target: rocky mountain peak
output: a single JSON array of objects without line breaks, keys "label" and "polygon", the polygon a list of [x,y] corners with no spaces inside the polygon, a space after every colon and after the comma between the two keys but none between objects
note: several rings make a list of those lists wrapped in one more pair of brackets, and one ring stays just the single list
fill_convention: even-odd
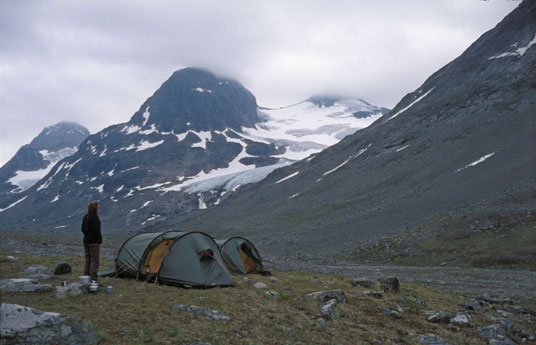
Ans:
[{"label": "rocky mountain peak", "polygon": [[224,130],[228,127],[239,131],[243,126],[251,127],[260,120],[257,111],[257,105],[255,97],[238,82],[230,79],[218,77],[212,73],[198,68],[185,68],[174,73],[140,108],[130,120],[129,125],[145,129],[154,128],[162,132],[169,132],[182,133],[189,130],[201,131],[214,130]]},{"label": "rocky mountain peak", "polygon": [[65,121],[47,127],[42,130],[39,135],[32,140],[28,147],[32,149],[39,150],[57,151],[66,147],[75,147],[79,145],[81,141],[88,137],[90,133],[87,128],[77,123]]}]

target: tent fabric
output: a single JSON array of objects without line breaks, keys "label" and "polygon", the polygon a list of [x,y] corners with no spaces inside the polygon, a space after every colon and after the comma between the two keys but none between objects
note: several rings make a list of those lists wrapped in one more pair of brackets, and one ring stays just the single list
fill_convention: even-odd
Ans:
[{"label": "tent fabric", "polygon": [[259,273],[263,274],[267,272],[264,268],[261,257],[254,245],[248,240],[242,237],[234,237],[224,240],[216,240],[216,243],[219,245],[222,258],[225,265],[230,272],[240,274]]},{"label": "tent fabric", "polygon": [[119,251],[116,260],[115,275],[138,277],[148,279],[157,279],[161,282],[203,287],[218,286],[231,286],[235,284],[225,268],[217,243],[210,236],[202,232],[190,232],[169,231],[154,233],[143,233],[135,235],[125,241]]}]

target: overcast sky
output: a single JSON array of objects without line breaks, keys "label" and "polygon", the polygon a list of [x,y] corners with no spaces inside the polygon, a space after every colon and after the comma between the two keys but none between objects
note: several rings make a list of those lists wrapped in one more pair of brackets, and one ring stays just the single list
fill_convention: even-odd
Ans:
[{"label": "overcast sky", "polygon": [[12,157],[20,146],[30,142],[44,127],[66,120],[80,123],[94,133],[112,124],[126,122],[148,97],[176,70],[190,66],[202,67],[221,75],[237,79],[256,96],[259,105],[273,107],[290,105],[316,94],[337,94],[359,97],[375,105],[392,107],[407,93],[415,89],[432,73],[459,55],[482,34],[493,27],[520,2],[509,0],[385,0],[381,1],[357,0],[294,1],[290,0],[196,1],[75,0],[71,1],[25,0],[0,0],[0,167]]}]

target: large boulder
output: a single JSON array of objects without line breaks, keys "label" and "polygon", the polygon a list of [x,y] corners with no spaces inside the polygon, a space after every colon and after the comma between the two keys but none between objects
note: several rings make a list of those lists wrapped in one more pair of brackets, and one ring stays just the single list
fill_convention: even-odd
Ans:
[{"label": "large boulder", "polygon": [[91,323],[67,315],[49,312],[43,312],[33,308],[19,305],[2,303],[0,307],[0,317],[2,321],[0,327],[0,332],[3,345],[20,344],[54,344],[63,345],[86,344],[98,344],[98,336]]},{"label": "large boulder", "polygon": [[15,278],[11,279],[0,279],[0,291],[9,292],[44,292],[53,290],[52,285],[48,284],[39,284],[37,280],[32,279],[28,278]]},{"label": "large boulder", "polygon": [[388,292],[399,292],[400,287],[400,283],[396,277],[387,277],[383,278],[379,278],[378,281],[380,285],[381,290],[382,290],[387,293]]},{"label": "large boulder", "polygon": [[64,262],[57,264],[54,270],[54,274],[57,275],[67,274],[72,272],[72,268],[70,264],[65,262]]}]

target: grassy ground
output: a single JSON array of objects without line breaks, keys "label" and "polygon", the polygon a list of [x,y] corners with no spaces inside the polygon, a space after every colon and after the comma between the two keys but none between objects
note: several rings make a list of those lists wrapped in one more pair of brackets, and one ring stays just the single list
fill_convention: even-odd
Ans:
[{"label": "grassy ground", "polygon": [[[241,276],[234,276],[236,287],[204,289],[187,289],[138,281],[132,279],[102,278],[101,283],[113,286],[113,294],[106,294],[102,288],[97,294],[88,294],[57,299],[50,293],[1,293],[2,302],[31,306],[40,310],[71,314],[93,323],[98,333],[101,344],[179,344],[197,342],[215,344],[377,344],[412,343],[414,338],[419,334],[433,333],[453,344],[485,344],[485,340],[479,337],[474,327],[458,327],[457,331],[448,330],[446,326],[427,322],[421,310],[440,310],[451,313],[462,310],[458,303],[468,303],[467,297],[436,291],[430,288],[402,282],[401,292],[386,295],[383,299],[359,296],[358,292],[365,289],[352,287],[347,277],[299,272],[276,272],[270,278],[252,274],[246,278],[267,284],[269,288],[282,294],[278,299],[270,299],[265,296],[266,290],[256,289]],[[65,260],[73,264],[73,274],[51,278],[51,283],[56,286],[60,284],[60,280],[76,281],[82,270],[83,258],[35,257],[17,255],[20,260],[16,261],[6,258],[13,253],[1,252],[0,257],[0,278],[22,277],[20,272],[29,264],[39,264],[52,268],[55,260]],[[328,289],[343,289],[349,302],[336,306],[341,316],[338,320],[328,320],[328,327],[320,325],[318,318],[327,318],[320,313],[319,303],[303,296],[307,293]],[[190,304],[218,310],[232,317],[230,322],[218,321],[173,310],[172,304]],[[402,319],[395,319],[382,313],[382,307],[395,309],[397,305],[405,309]],[[490,310],[489,314],[473,313],[474,325],[490,323],[488,316],[502,317]],[[424,298],[426,305],[420,303],[419,298]],[[112,263],[108,260],[103,265]]]},{"label": "grassy ground", "polygon": [[[438,236],[410,244],[396,237],[386,240],[366,249],[353,252],[350,259],[357,262],[377,262],[416,266],[436,266],[445,265],[467,267],[516,269],[536,271],[536,221],[505,228],[498,228],[469,232],[454,232],[448,235]],[[408,255],[403,251],[412,246],[409,251],[419,253],[412,255]]]}]

